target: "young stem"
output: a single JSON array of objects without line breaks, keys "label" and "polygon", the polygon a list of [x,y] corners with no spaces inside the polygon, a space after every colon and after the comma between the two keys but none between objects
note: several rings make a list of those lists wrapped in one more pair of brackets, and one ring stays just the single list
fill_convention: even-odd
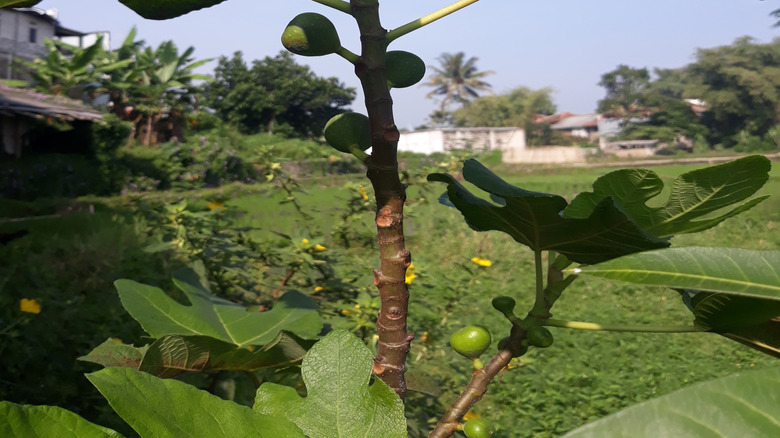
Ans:
[{"label": "young stem", "polygon": [[313,0],[313,1],[346,13],[351,15],[351,10],[350,5],[348,2],[340,0]]},{"label": "young stem", "polygon": [[386,40],[388,44],[398,38],[422,27],[468,6],[480,0],[460,0],[435,12],[408,23],[387,33]]},{"label": "young stem", "polygon": [[542,250],[535,250],[534,253],[535,275],[535,282],[536,288],[535,301],[532,309],[530,315],[540,318],[544,318],[548,316],[548,311],[545,304],[545,297],[544,274],[542,258]]},{"label": "young stem", "polygon": [[361,57],[355,64],[355,72],[362,85],[371,129],[372,155],[365,160],[367,175],[375,191],[377,236],[380,256],[380,268],[374,271],[374,283],[379,292],[381,305],[377,323],[378,341],[377,354],[374,360],[374,372],[404,399],[406,391],[404,376],[406,358],[413,335],[406,333],[409,292],[405,282],[405,271],[411,263],[411,254],[405,247],[403,227],[403,208],[406,198],[405,188],[400,181],[397,158],[397,145],[400,134],[394,122],[391,97],[387,85],[384,61],[387,46],[385,42],[387,31],[381,26],[378,0],[351,0],[351,12],[359,27],[361,38]]},{"label": "young stem", "polygon": [[615,325],[561,320],[551,319],[541,320],[541,325],[547,326],[567,328],[581,330],[602,331],[625,332],[660,333],[685,333],[706,332],[695,326],[645,326],[625,325],[613,324]]}]

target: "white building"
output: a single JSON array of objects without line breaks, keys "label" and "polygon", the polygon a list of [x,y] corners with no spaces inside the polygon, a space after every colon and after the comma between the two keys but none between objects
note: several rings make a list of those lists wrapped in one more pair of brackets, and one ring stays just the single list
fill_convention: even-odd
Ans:
[{"label": "white building", "polygon": [[437,152],[446,152],[456,149],[471,149],[485,151],[497,150],[506,151],[513,149],[525,149],[525,130],[517,128],[471,128],[446,128],[430,129],[401,133],[398,144],[398,150],[426,154],[431,154]]},{"label": "white building", "polygon": [[[14,9],[0,9],[0,79],[25,79],[26,77],[23,72],[14,69],[14,60],[19,59],[31,61],[46,54],[47,51],[43,43],[45,39],[59,39],[68,44],[79,47],[86,47],[94,43],[100,33],[96,32],[88,33],[81,32],[66,28],[59,24],[57,10],[51,9],[45,11],[38,8],[16,8]],[[107,33],[101,33],[105,35],[104,40],[106,48],[111,47]]]}]

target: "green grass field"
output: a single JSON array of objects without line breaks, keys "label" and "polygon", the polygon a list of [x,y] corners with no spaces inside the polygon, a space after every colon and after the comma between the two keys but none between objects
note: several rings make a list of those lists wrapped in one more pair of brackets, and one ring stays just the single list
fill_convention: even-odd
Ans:
[{"label": "green grass field", "polygon": [[[19,315],[14,308],[20,297],[37,297],[45,301],[43,311],[0,338],[5,375],[0,380],[0,399],[34,403],[73,403],[84,398],[85,385],[73,383],[86,368],[82,365],[68,367],[59,357],[56,368],[41,366],[36,371],[45,375],[70,376],[71,381],[45,379],[46,387],[21,401],[15,393],[14,373],[25,373],[24,357],[35,360],[34,348],[56,348],[59,356],[76,358],[109,336],[140,342],[139,328],[121,313],[111,282],[120,276],[161,285],[178,262],[174,259],[145,253],[141,249],[148,241],[132,221],[120,218],[122,199],[90,200],[99,203],[97,214],[78,213],[64,218],[0,224],[0,233],[29,228],[32,234],[0,250],[3,259],[14,261],[1,267],[0,300],[6,311],[0,315],[0,329]],[[777,360],[714,334],[622,334],[551,329],[557,341],[547,350],[532,349],[496,382],[474,412],[495,422],[502,437],[554,437],[568,430],[642,400],[665,394],[687,385],[746,369],[777,366]],[[509,295],[518,300],[518,314],[530,309],[533,292],[532,253],[499,232],[477,233],[468,228],[459,212],[434,202],[445,186],[440,184],[423,188],[427,202],[419,202],[418,187],[412,187],[406,222],[407,246],[412,253],[416,277],[412,283],[409,327],[416,335],[409,358],[409,371],[428,375],[439,383],[442,396],[412,395],[409,413],[413,436],[429,427],[470,377],[472,364],[452,352],[448,345],[449,334],[467,324],[483,324],[493,332],[494,342],[509,333],[509,323],[489,305],[494,296]],[[675,291],[579,278],[552,309],[556,318],[591,322],[681,325],[693,320]],[[752,210],[701,234],[674,238],[673,245],[733,246],[752,249],[777,250],[780,246],[780,167],[776,166],[761,193],[775,195]],[[229,190],[187,194],[197,206],[217,197],[238,212],[235,225],[261,228],[253,235],[259,239],[280,232],[303,238],[309,236],[290,204],[280,204],[283,195],[250,187],[241,187]],[[355,288],[374,294],[370,267],[379,264],[373,247],[340,248],[329,236],[350,194],[327,178],[309,181],[298,199],[312,217],[328,249],[366,273],[350,280]],[[508,181],[526,189],[556,193],[570,199],[578,192],[588,190],[593,179],[608,170],[599,169],[542,170],[520,175],[503,175]],[[669,182],[679,174],[699,166],[669,166],[652,169]],[[475,255],[493,261],[487,269],[469,262]],[[105,407],[86,411],[94,421],[105,415]],[[372,214],[367,211],[362,219],[367,233],[372,231]],[[58,317],[48,316],[46,300],[57,304]],[[8,349],[21,343],[29,345],[24,354]],[[92,391],[85,400],[96,404],[100,398]],[[114,318],[108,321],[96,314],[99,308]],[[28,374],[23,381],[32,386],[36,378]],[[57,394],[58,400],[46,399],[46,391]],[[364,183],[358,176],[340,179]],[[51,331],[52,323],[60,324],[60,329]]]}]

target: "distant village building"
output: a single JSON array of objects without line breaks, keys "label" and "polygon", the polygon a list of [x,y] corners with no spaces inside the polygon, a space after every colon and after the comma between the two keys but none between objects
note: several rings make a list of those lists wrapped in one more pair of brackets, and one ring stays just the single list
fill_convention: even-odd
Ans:
[{"label": "distant village building", "polygon": [[45,39],[58,39],[71,45],[79,47],[85,47],[94,44],[100,34],[105,35],[104,40],[106,47],[110,46],[107,33],[101,32],[80,32],[61,26],[58,20],[58,12],[54,9],[44,10],[37,8],[17,8],[15,9],[0,9],[0,79],[28,79],[25,73],[15,68],[17,58],[30,61],[45,55],[47,51],[43,43]]},{"label": "distant village building", "polygon": [[471,149],[483,151],[499,150],[503,151],[525,148],[525,130],[517,128],[492,128],[488,127],[480,128],[448,128],[428,129],[404,133],[401,134],[398,145],[398,150],[426,154],[431,154],[437,152],[446,152],[456,149]]}]

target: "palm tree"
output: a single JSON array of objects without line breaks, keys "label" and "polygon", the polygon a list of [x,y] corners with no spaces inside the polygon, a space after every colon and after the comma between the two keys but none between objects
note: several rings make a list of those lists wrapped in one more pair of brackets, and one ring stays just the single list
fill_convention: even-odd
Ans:
[{"label": "palm tree", "polygon": [[490,91],[490,84],[481,80],[485,76],[496,73],[492,71],[478,71],[476,64],[478,57],[472,57],[464,61],[465,55],[462,51],[455,54],[443,53],[438,59],[441,68],[429,66],[435,73],[429,77],[427,82],[423,83],[423,86],[436,87],[425,97],[442,96],[438,113],[439,125],[447,118],[442,116],[446,113],[446,108],[453,100],[462,103],[478,97],[480,91]]}]

